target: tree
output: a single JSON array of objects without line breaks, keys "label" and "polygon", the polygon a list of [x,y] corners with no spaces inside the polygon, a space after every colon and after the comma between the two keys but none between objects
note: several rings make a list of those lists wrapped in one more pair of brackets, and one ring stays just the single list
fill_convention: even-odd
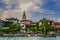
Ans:
[{"label": "tree", "polygon": [[43,22],[40,27],[40,30],[45,34],[47,34],[47,32],[55,30],[53,29],[55,28],[51,25],[47,23],[49,22]]},{"label": "tree", "polygon": [[10,29],[4,29],[0,28],[0,32],[6,32],[7,33],[12,32],[16,32],[21,30],[21,28],[20,24],[16,24],[12,25],[8,28]]},{"label": "tree", "polygon": [[9,28],[10,30],[10,31],[14,32],[22,30],[21,29],[21,28],[20,24],[15,24]]},{"label": "tree", "polygon": [[37,24],[36,24],[32,25],[32,27],[30,29],[30,31],[34,32],[39,31],[39,25]]},{"label": "tree", "polygon": [[7,21],[5,21],[4,24],[3,28],[4,27],[9,27],[13,25],[13,22]]}]

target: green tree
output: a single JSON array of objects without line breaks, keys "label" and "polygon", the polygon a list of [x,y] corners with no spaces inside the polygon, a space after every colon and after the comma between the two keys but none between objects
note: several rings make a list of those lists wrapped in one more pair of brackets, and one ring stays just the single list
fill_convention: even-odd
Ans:
[{"label": "green tree", "polygon": [[14,32],[22,30],[21,29],[21,28],[20,24],[15,24],[9,28],[10,30],[10,31]]},{"label": "green tree", "polygon": [[45,34],[47,34],[47,32],[55,30],[54,29],[54,27],[50,24],[47,22],[43,22],[40,27],[40,31],[41,31]]},{"label": "green tree", "polygon": [[0,32],[6,32],[7,33],[12,32],[16,32],[21,30],[21,28],[20,24],[16,24],[12,25],[8,28],[10,29],[4,29],[0,28]]},{"label": "green tree", "polygon": [[7,21],[5,21],[4,24],[3,28],[4,27],[9,27],[13,25],[13,22]]},{"label": "green tree", "polygon": [[39,25],[37,24],[36,24],[32,25],[32,27],[30,29],[30,31],[34,32],[39,31]]}]

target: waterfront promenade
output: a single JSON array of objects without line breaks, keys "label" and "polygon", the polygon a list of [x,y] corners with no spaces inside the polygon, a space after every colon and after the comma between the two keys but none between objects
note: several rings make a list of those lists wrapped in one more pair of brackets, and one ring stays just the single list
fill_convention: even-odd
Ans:
[{"label": "waterfront promenade", "polygon": [[60,37],[58,36],[56,37],[0,37],[0,40],[60,40]]},{"label": "waterfront promenade", "polygon": [[10,34],[4,34],[4,33],[1,35],[0,36],[7,37],[56,37],[58,35],[52,34],[48,35],[50,34],[46,35],[38,33],[37,34],[35,33],[19,33],[15,34],[17,33],[13,34],[14,33]]}]

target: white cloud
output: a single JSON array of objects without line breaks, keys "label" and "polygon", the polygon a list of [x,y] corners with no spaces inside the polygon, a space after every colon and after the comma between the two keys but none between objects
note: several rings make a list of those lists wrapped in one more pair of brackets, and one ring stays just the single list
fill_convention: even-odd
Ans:
[{"label": "white cloud", "polygon": [[[50,13],[48,14],[55,13],[48,10],[43,9],[40,7],[42,4],[43,6],[43,0],[3,0],[4,3],[8,5],[4,8],[8,9],[9,10],[5,10],[2,15],[1,18],[2,19],[4,19],[8,17],[17,17],[18,19],[22,19],[23,10],[24,11],[26,11],[27,19],[33,19],[32,16],[32,12],[37,12],[35,11],[42,13],[48,13],[46,12]],[[11,5],[13,4],[18,5],[14,7],[16,8],[13,10],[9,9],[13,6]],[[36,5],[41,5],[39,6]]]},{"label": "white cloud", "polygon": [[18,1],[16,0],[3,0],[2,2],[6,4],[10,4],[8,5],[13,4],[14,4]]},{"label": "white cloud", "polygon": [[42,0],[4,0],[2,1],[6,4],[16,4],[23,3],[32,2],[36,4],[42,4]]},{"label": "white cloud", "polygon": [[[3,19],[5,19],[7,17],[18,17],[20,20],[24,10],[25,12],[26,10],[27,19],[32,19],[32,12],[37,11],[38,11],[40,7],[38,6],[36,6],[36,4],[40,4],[40,1],[42,5],[42,1],[40,0],[35,1],[37,0],[3,0],[4,3],[8,5],[9,6],[5,6],[7,7],[5,8],[9,10],[5,10],[1,17]],[[11,8],[11,4],[17,4],[16,8],[13,10],[9,9]]]},{"label": "white cloud", "polygon": [[4,21],[6,17],[7,19],[8,15],[6,11],[1,17],[1,19],[4,19]]},{"label": "white cloud", "polygon": [[28,3],[22,3],[15,9],[19,9],[23,11],[25,10],[26,11],[35,11],[39,10],[40,7],[35,5],[34,3],[30,2]]},{"label": "white cloud", "polygon": [[13,7],[11,5],[7,5],[5,8],[8,10],[9,10]]},{"label": "white cloud", "polygon": [[[37,4],[42,5],[43,4],[43,1],[42,0],[3,0],[4,3],[7,4],[6,8],[8,8],[11,7],[12,4],[18,5],[16,6],[19,9],[19,8],[23,8],[26,9],[26,8],[30,8],[37,5]],[[9,6],[8,5],[9,5]],[[7,6],[8,6],[8,7]],[[23,10],[23,9],[22,9]]]},{"label": "white cloud", "polygon": [[59,17],[57,21],[60,22],[60,18]]},{"label": "white cloud", "polygon": [[21,19],[20,15],[21,17],[21,12],[18,11],[20,10],[7,10],[6,12],[5,10],[1,17],[1,19],[3,19],[11,17],[18,17],[18,15]]},{"label": "white cloud", "polygon": [[1,18],[3,11],[4,13],[4,9],[0,8],[0,16]]},{"label": "white cloud", "polygon": [[[20,21],[22,18],[23,11],[19,10],[15,10],[17,9],[13,10],[8,10],[4,11],[4,12],[1,17],[1,19],[5,20],[6,18],[15,17],[13,18],[18,18]],[[26,12],[27,18],[30,19],[31,19],[31,14],[30,14]]]}]

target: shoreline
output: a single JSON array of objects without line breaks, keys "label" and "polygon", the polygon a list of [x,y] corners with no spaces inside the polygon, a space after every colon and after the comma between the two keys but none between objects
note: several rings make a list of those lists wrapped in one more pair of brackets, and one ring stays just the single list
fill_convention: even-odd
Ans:
[{"label": "shoreline", "polygon": [[39,34],[41,35],[35,34],[2,34],[4,35],[0,35],[0,37],[56,37],[58,35],[47,35]]}]

